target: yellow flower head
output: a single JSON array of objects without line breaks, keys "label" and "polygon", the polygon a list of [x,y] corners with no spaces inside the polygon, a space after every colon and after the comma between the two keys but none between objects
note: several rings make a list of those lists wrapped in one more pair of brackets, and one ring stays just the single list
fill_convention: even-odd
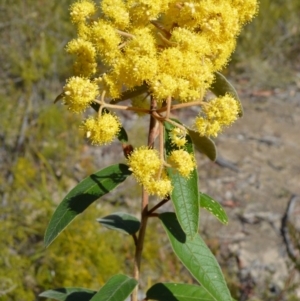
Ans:
[{"label": "yellow flower head", "polygon": [[212,100],[208,103],[204,105],[202,109],[204,116],[200,116],[195,119],[195,126],[197,130],[201,136],[211,136],[216,137],[223,127],[228,126],[234,122],[238,117],[240,111],[240,107],[238,103],[230,94],[226,94],[225,96],[219,97]]},{"label": "yellow flower head", "polygon": [[128,159],[128,164],[138,182],[143,184],[150,178],[157,174],[157,173],[160,169],[162,163],[159,157],[157,150],[151,149],[147,148],[149,147],[142,146],[142,147],[134,149],[134,150]]},{"label": "yellow flower head", "polygon": [[185,137],[187,132],[182,129],[177,127],[174,127],[171,132],[170,134],[170,138],[173,144],[180,148],[184,146],[185,145],[187,141]]},{"label": "yellow flower head", "polygon": [[93,83],[88,79],[80,77],[72,77],[67,80],[67,84],[64,86],[63,90],[64,92],[63,101],[68,107],[68,109],[76,113],[83,112],[93,101],[97,97],[98,93],[98,88],[97,84]]},{"label": "yellow flower head", "polygon": [[90,28],[90,40],[93,44],[98,52],[100,57],[104,60],[105,63],[109,65],[113,65],[121,55],[120,49],[118,47],[122,41],[121,37],[117,34],[116,29],[113,24],[104,20],[100,19],[100,20],[94,22]]},{"label": "yellow flower head", "polygon": [[222,129],[219,122],[215,120],[213,121],[211,121],[205,118],[201,117],[197,117],[195,120],[195,126],[196,130],[200,135],[201,136],[208,136],[217,137],[217,136],[221,131]]},{"label": "yellow flower head", "polygon": [[121,124],[118,117],[110,113],[105,113],[100,116],[95,118],[91,117],[84,122],[82,127],[86,134],[89,139],[91,140],[92,144],[100,145],[104,145],[112,142],[118,134],[120,132]]},{"label": "yellow flower head", "polygon": [[85,21],[85,19],[96,13],[96,7],[93,1],[89,0],[79,0],[71,5],[70,7],[70,11],[71,19],[73,23],[80,23]]},{"label": "yellow flower head", "polygon": [[151,178],[147,181],[145,181],[144,186],[147,192],[151,195],[156,195],[161,198],[162,198],[171,193],[173,188],[170,180],[165,172],[163,171],[161,176],[160,179],[152,178]]},{"label": "yellow flower head", "polygon": [[184,150],[180,149],[181,150],[176,150],[172,151],[168,159],[168,160],[172,167],[176,168],[180,174],[184,177],[189,177],[190,173],[195,169],[196,165],[195,159],[193,155]]},{"label": "yellow flower head", "polygon": [[76,60],[74,64],[74,71],[75,75],[78,75],[87,77],[95,73],[96,71],[97,66],[96,59],[96,50],[92,43],[83,39],[79,38],[80,39],[74,39],[69,42],[66,47],[67,52],[73,54],[77,56]]},{"label": "yellow flower head", "polygon": [[102,0],[100,4],[103,13],[114,22],[117,28],[122,30],[126,28],[129,24],[129,13],[125,5],[124,1],[120,0]]},{"label": "yellow flower head", "polygon": [[162,163],[159,157],[157,150],[151,149],[147,147],[142,146],[142,147],[135,149],[131,154],[128,159],[128,164],[133,173],[134,176],[139,183],[143,185],[145,189],[149,194],[156,195],[160,197],[163,197],[172,192],[172,185],[170,180],[164,170],[161,170]]},{"label": "yellow flower head", "polygon": [[214,120],[218,121],[221,125],[229,125],[233,123],[237,118],[240,110],[238,102],[229,94],[224,95],[226,96],[219,97],[212,100],[207,104],[209,105],[204,106],[203,111],[205,114],[208,120]]}]

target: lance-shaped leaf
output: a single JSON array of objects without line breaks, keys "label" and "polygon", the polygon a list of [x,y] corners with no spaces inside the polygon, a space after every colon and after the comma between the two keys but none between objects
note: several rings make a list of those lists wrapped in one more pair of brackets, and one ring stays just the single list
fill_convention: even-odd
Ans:
[{"label": "lance-shaped leaf", "polygon": [[216,96],[223,96],[227,93],[231,94],[236,100],[238,102],[240,110],[239,111],[239,117],[242,117],[243,115],[243,110],[241,102],[236,90],[235,89],[231,83],[227,80],[225,76],[218,72],[216,72],[215,75],[215,80],[211,86],[210,89]]},{"label": "lance-shaped leaf", "polygon": [[[182,228],[188,237],[192,238],[197,234],[199,225],[199,205],[198,176],[196,168],[192,171],[188,178],[181,175],[179,173],[175,168],[167,168],[168,174],[171,180],[173,187],[171,197],[175,210],[177,217]],[[167,153],[167,157],[172,151],[177,149],[177,147],[173,145],[170,136],[171,131],[175,126],[166,122],[165,123],[165,145]],[[192,141],[188,134],[186,136],[187,143],[183,149],[187,152],[194,155],[194,153]],[[177,120],[173,120],[177,122]]]},{"label": "lance-shaped leaf", "polygon": [[119,274],[115,275],[108,280],[104,285],[93,297],[90,301],[124,301],[131,293],[136,286],[138,282],[134,279],[125,275]]},{"label": "lance-shaped leaf", "polygon": [[132,235],[138,231],[140,227],[140,221],[135,217],[126,213],[121,212],[117,212],[109,215],[102,218],[97,219],[98,222],[104,226],[110,229],[116,230],[120,232]]},{"label": "lance-shaped leaf", "polygon": [[108,167],[93,174],[81,181],[76,187],[71,190],[59,205],[55,211],[46,230],[44,241],[46,247],[66,228],[77,215],[81,213],[90,205],[95,201],[112,190],[126,179],[131,173],[129,170],[127,165],[123,164],[117,164]]},{"label": "lance-shaped leaf", "polygon": [[162,222],[171,243],[173,249],[176,255],[181,261],[193,276],[214,299],[216,301],[231,301],[231,297],[218,262],[210,250],[200,236],[198,235],[191,239],[184,233],[179,224],[174,213],[167,212],[167,213],[160,214],[159,219],[160,218]]},{"label": "lance-shaped leaf", "polygon": [[96,291],[91,290],[83,288],[60,288],[58,289],[48,290],[40,294],[39,297],[43,297],[55,300],[62,301],[90,301],[92,298],[96,293]]},{"label": "lance-shaped leaf", "polygon": [[199,201],[197,205],[196,200],[198,200],[198,182],[197,184],[198,178],[196,169],[192,172],[188,179],[182,176],[175,170],[171,168],[168,168],[168,174],[171,180],[173,186],[173,190],[171,195],[171,199],[173,203],[177,217],[182,228],[186,234],[189,238],[193,238],[197,234],[199,225]]},{"label": "lance-shaped leaf", "polygon": [[202,193],[200,193],[200,207],[204,208],[210,212],[212,214],[222,223],[226,225],[228,224],[228,218],[226,213],[222,206],[221,207],[220,203],[211,198],[209,195]]},{"label": "lance-shaped leaf", "polygon": [[146,299],[162,301],[216,301],[203,287],[194,285],[178,283],[157,283],[148,290],[146,294]]},{"label": "lance-shaped leaf", "polygon": [[204,136],[200,136],[196,131],[189,129],[187,129],[189,134],[196,149],[197,150],[201,153],[205,154],[210,160],[215,161],[217,157],[217,151],[216,146],[213,140],[208,137]]}]

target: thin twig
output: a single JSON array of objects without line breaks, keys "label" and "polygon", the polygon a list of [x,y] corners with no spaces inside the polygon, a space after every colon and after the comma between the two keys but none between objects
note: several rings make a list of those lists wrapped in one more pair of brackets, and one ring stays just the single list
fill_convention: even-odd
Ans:
[{"label": "thin twig", "polygon": [[[144,243],[147,225],[148,217],[148,210],[149,196],[143,187],[142,195],[141,218],[141,226],[139,231],[138,236],[135,254],[134,261],[134,270],[133,274],[135,280],[139,281],[140,277],[140,270],[142,254]],[[150,120],[148,139],[148,147],[153,148],[154,144],[154,141],[156,137],[157,125],[156,127],[158,121],[151,115]],[[138,301],[138,287],[137,285],[131,296],[131,301]],[[151,96],[151,102],[150,109],[151,111],[156,110],[157,104],[154,98]]]},{"label": "thin twig", "polygon": [[135,36],[129,33],[119,30],[116,29],[116,32],[122,36],[130,38],[135,38]]},{"label": "thin twig", "polygon": [[[170,110],[174,110],[188,107],[199,105],[201,106],[202,105],[207,105],[207,103],[201,100],[198,100],[198,101],[183,103],[175,105],[171,105],[170,108]],[[163,107],[157,110],[158,113],[160,113],[168,110],[167,106],[166,106],[164,107]]]},{"label": "thin twig", "polygon": [[153,211],[155,211],[166,203],[170,200],[170,196],[168,196],[161,201],[148,211],[148,216],[149,216],[155,212]]}]

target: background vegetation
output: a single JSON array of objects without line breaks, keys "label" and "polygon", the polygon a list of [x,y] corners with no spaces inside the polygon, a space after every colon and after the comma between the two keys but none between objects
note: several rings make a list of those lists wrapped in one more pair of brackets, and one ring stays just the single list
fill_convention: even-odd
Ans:
[{"label": "background vegetation", "polygon": [[[129,236],[118,240],[118,234],[106,231],[96,225],[95,219],[106,214],[111,206],[124,206],[135,201],[134,188],[125,194],[120,190],[108,196],[105,203],[99,204],[74,223],[49,249],[45,250],[43,246],[43,235],[51,214],[59,201],[74,184],[87,175],[109,164],[105,149],[100,153],[94,148],[88,147],[78,130],[80,119],[69,113],[60,105],[53,105],[53,100],[61,92],[61,88],[71,71],[71,58],[65,54],[64,47],[74,33],[73,28],[69,21],[68,6],[73,1],[19,0],[2,0],[0,6],[0,188],[0,300],[9,301],[26,301],[35,300],[38,293],[50,287],[71,286],[79,285],[96,289],[113,274],[128,271],[131,257],[131,242]],[[261,6],[258,18],[246,28],[239,40],[237,50],[227,71],[237,78],[245,78],[255,84],[276,86],[285,85],[294,80],[300,59],[300,28],[299,24],[300,4],[299,0],[281,1],[261,0]],[[181,265],[177,266],[172,259],[166,256],[168,250],[162,250],[156,238],[157,229],[152,226],[146,247],[146,269],[145,287],[154,279],[162,279],[167,276],[181,273]],[[159,262],[167,260],[168,271],[162,270]],[[112,152],[121,153],[114,144]],[[99,160],[99,154],[104,161]]]}]

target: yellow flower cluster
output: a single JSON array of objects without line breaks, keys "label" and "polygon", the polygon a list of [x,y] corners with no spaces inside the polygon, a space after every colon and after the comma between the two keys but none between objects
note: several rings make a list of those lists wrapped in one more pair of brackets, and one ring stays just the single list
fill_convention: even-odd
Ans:
[{"label": "yellow flower cluster", "polygon": [[186,143],[187,141],[185,137],[187,132],[182,129],[177,127],[175,127],[171,130],[170,137],[170,138],[173,144],[179,148],[183,147]]},{"label": "yellow flower cluster", "polygon": [[92,144],[101,145],[109,143],[113,141],[113,140],[118,134],[120,132],[121,124],[117,116],[113,115],[110,113],[105,113],[100,116],[95,118],[90,116],[83,124],[82,129],[87,133],[87,137],[91,140]]},{"label": "yellow flower cluster", "polygon": [[[100,105],[97,117],[88,117],[81,127],[93,144],[103,145],[111,142],[120,133],[121,123],[117,116],[102,110],[106,107],[117,109],[128,109],[141,113],[149,113],[160,122],[168,121],[171,110],[197,104],[202,106],[201,115],[196,118],[194,126],[201,135],[216,136],[223,128],[236,120],[239,112],[239,103],[229,94],[206,103],[201,103],[204,94],[214,80],[214,74],[225,66],[235,47],[236,38],[244,24],[250,21],[257,12],[257,0],[190,0],[183,2],[176,0],[102,0],[97,4],[91,0],[77,0],[70,8],[71,19],[77,28],[77,37],[67,44],[66,51],[75,56],[74,69],[74,76],[67,81],[62,93],[63,101],[72,112],[81,113],[94,102]],[[145,147],[133,150],[128,159],[128,164],[138,182],[143,185],[148,193],[164,197],[172,192],[172,184],[166,173],[163,152],[159,155],[158,151]],[[169,138],[177,149],[168,154],[168,163],[184,177],[189,177],[196,166],[194,156],[183,149],[187,142],[185,130],[181,126],[173,128]],[[119,98],[124,90],[133,90],[140,86],[147,88],[147,97],[139,95],[132,101],[132,109],[115,103],[117,102],[105,103],[104,97],[114,99]],[[149,101],[148,96],[156,101],[158,109],[149,110]],[[101,100],[96,98],[101,94]],[[176,99],[176,105],[171,103]],[[160,139],[161,150],[163,146]]]},{"label": "yellow flower cluster", "polygon": [[143,185],[145,189],[149,194],[156,195],[163,198],[172,191],[172,186],[171,182],[162,166],[163,162],[162,163],[156,150],[145,147],[141,147],[134,150],[128,159],[128,164],[138,182]]},{"label": "yellow flower cluster", "polygon": [[87,0],[80,0],[71,5],[71,14],[70,12],[72,22],[75,23],[80,23],[85,22],[85,20],[96,12],[96,7],[93,1]]},{"label": "yellow flower cluster", "polygon": [[77,75],[88,77],[93,75],[98,67],[102,68],[100,74],[105,74],[100,88],[105,90],[108,96],[115,98],[120,96],[123,88],[131,89],[146,82],[152,95],[160,102],[170,96],[182,102],[197,100],[211,84],[214,79],[214,72],[221,69],[227,62],[235,46],[235,40],[243,25],[252,19],[257,10],[257,0],[192,0],[188,2],[181,2],[177,0],[101,0],[99,9],[91,0],[80,0],[71,6],[71,16],[78,29],[78,39],[68,45],[67,50],[78,56],[74,66]]},{"label": "yellow flower cluster", "polygon": [[239,111],[240,113],[240,108],[238,103],[230,94],[226,94],[225,96],[213,99],[209,102],[201,109],[205,116],[206,117],[200,116],[195,119],[195,126],[197,130],[201,136],[211,136],[216,137],[221,130],[224,126],[228,126],[234,122],[238,117]]},{"label": "yellow flower cluster", "polygon": [[184,150],[180,149],[180,150],[173,150],[168,158],[169,162],[173,168],[174,168],[184,177],[189,177],[190,173],[195,169],[196,165],[196,163],[193,155]]},{"label": "yellow flower cluster", "polygon": [[[156,195],[160,197],[164,197],[172,192],[173,188],[170,180],[166,173],[163,163],[160,159],[157,151],[146,147],[141,147],[134,150],[131,154],[128,159],[128,164],[136,179],[139,183],[143,185],[146,190],[149,194]],[[191,173],[196,167],[196,163],[193,155],[182,149],[172,151],[168,159],[168,163],[180,173],[184,177],[189,177]]]},{"label": "yellow flower cluster", "polygon": [[67,105],[69,110],[76,113],[80,113],[84,111],[91,104],[98,94],[98,85],[85,78],[75,76],[68,79],[66,84],[63,89],[63,101],[65,105]]}]

